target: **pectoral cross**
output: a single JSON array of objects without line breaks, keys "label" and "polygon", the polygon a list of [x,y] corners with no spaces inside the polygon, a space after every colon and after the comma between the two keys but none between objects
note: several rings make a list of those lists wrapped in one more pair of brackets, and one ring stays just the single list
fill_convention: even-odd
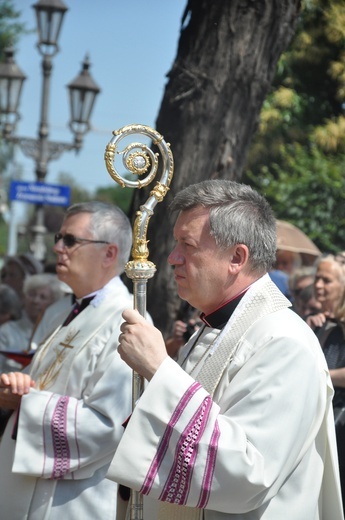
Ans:
[{"label": "pectoral cross", "polygon": [[61,342],[60,341],[59,346],[65,347],[63,348],[68,348],[73,349],[74,347],[71,343],[74,339],[79,333],[80,332],[79,330],[73,335],[69,334],[68,336],[67,334],[66,340],[65,342]]}]

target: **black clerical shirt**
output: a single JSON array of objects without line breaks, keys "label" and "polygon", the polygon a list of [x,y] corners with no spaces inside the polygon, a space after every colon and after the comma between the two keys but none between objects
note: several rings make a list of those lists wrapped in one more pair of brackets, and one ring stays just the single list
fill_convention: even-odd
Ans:
[{"label": "black clerical shirt", "polygon": [[208,327],[219,329],[223,329],[233,313],[237,306],[240,301],[246,292],[246,290],[235,297],[217,309],[213,312],[207,315],[205,313],[201,313],[200,318]]}]

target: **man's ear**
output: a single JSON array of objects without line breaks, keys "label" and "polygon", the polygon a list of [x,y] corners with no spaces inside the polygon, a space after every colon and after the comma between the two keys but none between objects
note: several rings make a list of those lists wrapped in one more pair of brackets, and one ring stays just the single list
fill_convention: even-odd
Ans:
[{"label": "man's ear", "polygon": [[118,254],[118,247],[114,244],[109,244],[107,247],[105,258],[106,263],[112,263],[115,261],[116,261]]},{"label": "man's ear", "polygon": [[249,258],[249,251],[247,246],[243,244],[237,244],[232,251],[232,252],[229,264],[229,272],[233,275],[237,274],[245,268],[248,262]]}]

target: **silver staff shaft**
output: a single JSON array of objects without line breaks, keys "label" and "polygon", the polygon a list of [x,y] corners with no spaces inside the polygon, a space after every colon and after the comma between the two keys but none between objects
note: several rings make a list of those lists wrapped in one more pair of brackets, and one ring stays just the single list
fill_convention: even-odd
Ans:
[{"label": "silver staff shaft", "polygon": [[[133,289],[134,303],[134,307],[141,315],[145,317],[146,313],[146,292],[147,280],[133,280]],[[132,387],[132,409],[134,409],[137,400],[142,394],[144,390],[144,378],[134,371],[133,370]]]},{"label": "silver staff shaft", "polygon": [[[126,275],[133,280],[134,308],[138,310],[141,315],[145,317],[146,313],[146,295],[147,281],[154,276],[157,267],[148,260],[147,233],[148,224],[157,203],[162,201],[169,189],[174,169],[173,157],[169,145],[158,132],[147,126],[134,124],[126,126],[113,132],[113,137],[106,147],[105,154],[106,167],[111,177],[123,187],[142,188],[149,185],[155,179],[159,166],[159,159],[162,159],[161,177],[152,190],[148,199],[136,213],[136,217],[133,228],[132,260],[127,263],[125,267]],[[143,503],[142,496],[139,492],[131,490],[130,520],[143,520]],[[159,153],[155,153],[147,145],[135,142],[126,146],[122,151],[118,151],[118,145],[121,140],[133,134],[143,135],[152,139],[152,144],[158,148]],[[132,404],[133,410],[144,389],[144,378],[133,370],[132,393]],[[114,165],[116,154],[122,155],[122,164],[130,174],[140,176],[140,180],[131,180],[119,174]]]}]

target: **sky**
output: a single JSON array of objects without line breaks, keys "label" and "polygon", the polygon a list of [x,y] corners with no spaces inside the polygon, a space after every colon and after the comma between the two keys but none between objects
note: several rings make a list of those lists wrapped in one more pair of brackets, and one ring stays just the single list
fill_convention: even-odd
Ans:
[{"label": "sky", "polygon": [[[112,139],[112,131],[133,123],[148,125],[155,128],[155,123],[167,80],[166,75],[169,71],[176,56],[182,16],[187,0],[63,0],[68,8],[64,18],[59,40],[60,51],[53,59],[49,112],[49,139],[56,141],[73,142],[73,136],[68,127],[69,107],[67,85],[80,73],[84,58],[88,53],[91,64],[90,73],[100,89],[91,119],[92,130],[85,135],[83,147],[77,156],[74,151],[65,152],[58,160],[49,162],[46,183],[57,184],[60,172],[70,174],[79,185],[92,193],[99,187],[105,187],[114,183],[106,169],[103,156],[106,145]],[[15,61],[27,77],[24,85],[19,109],[21,117],[16,130],[16,136],[37,138],[42,84],[41,57],[36,45],[38,36],[35,32],[22,36],[16,49]],[[36,0],[14,0],[15,8],[22,13],[20,19],[30,29],[36,29],[35,13],[32,7]],[[33,160],[25,157],[17,146],[16,159],[23,167],[22,181],[35,182],[35,165]]]}]

